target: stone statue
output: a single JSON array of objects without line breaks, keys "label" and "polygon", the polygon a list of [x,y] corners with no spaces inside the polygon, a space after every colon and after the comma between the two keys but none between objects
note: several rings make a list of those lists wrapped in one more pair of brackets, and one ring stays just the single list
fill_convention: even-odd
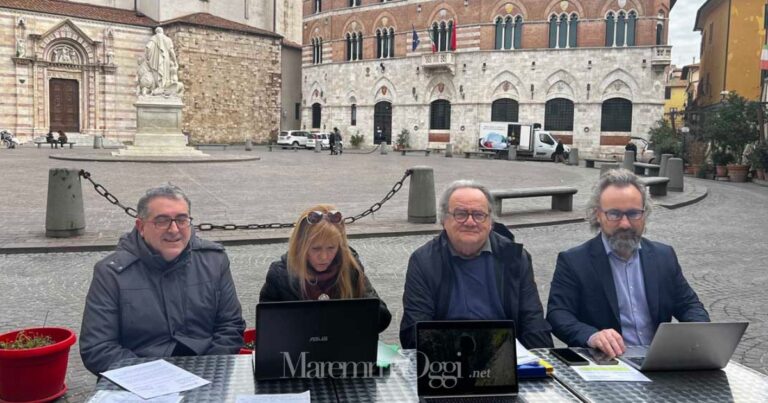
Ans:
[{"label": "stone statue", "polygon": [[16,44],[16,53],[17,57],[24,57],[26,52],[26,40],[23,38],[18,38]]},{"label": "stone statue", "polygon": [[137,86],[137,95],[143,96],[144,95],[152,95],[153,90],[156,88],[154,76],[145,58],[142,56],[138,58]]},{"label": "stone statue", "polygon": [[179,85],[177,76],[178,64],[172,41],[169,37],[164,34],[162,28],[159,27],[155,29],[156,34],[149,41],[146,46],[146,62],[154,77],[154,86],[151,92],[152,95],[180,95],[182,86]]}]

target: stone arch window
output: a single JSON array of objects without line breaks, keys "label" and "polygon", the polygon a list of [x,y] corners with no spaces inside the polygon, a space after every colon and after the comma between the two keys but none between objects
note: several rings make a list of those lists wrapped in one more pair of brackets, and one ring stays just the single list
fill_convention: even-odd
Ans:
[{"label": "stone arch window", "polygon": [[362,60],[363,56],[363,36],[362,32],[353,32],[346,34],[347,61],[351,61]]},{"label": "stone arch window", "polygon": [[376,30],[377,58],[390,58],[394,57],[395,42],[394,29],[392,28],[380,28]]},{"label": "stone arch window", "polygon": [[606,46],[612,47],[635,46],[635,39],[637,16],[637,12],[633,10],[628,12],[621,10],[617,12],[609,11],[606,15]]},{"label": "stone arch window", "polygon": [[663,34],[664,28],[664,23],[665,15],[663,11],[659,11],[658,16],[657,14],[656,33],[656,42],[655,40],[656,45],[663,45],[664,43],[664,38]]},{"label": "stone arch window", "polygon": [[349,6],[351,7],[360,6],[361,4],[361,0],[349,0]]},{"label": "stone arch window", "polygon": [[434,22],[431,29],[429,30],[430,38],[432,41],[433,52],[441,52],[454,50],[456,49],[451,49],[451,41],[450,39],[454,28],[453,21],[441,21],[439,22]]},{"label": "stone arch window", "polygon": [[491,111],[491,121],[510,122],[517,122],[519,114],[519,105],[516,100],[509,98],[503,98],[493,101]]},{"label": "stone arch window", "polygon": [[319,103],[314,103],[312,106],[312,127],[313,129],[317,129],[321,128],[322,110],[322,105]]},{"label": "stone arch window", "polygon": [[322,0],[313,0],[313,12],[316,13],[320,13],[322,10]]},{"label": "stone arch window", "polygon": [[572,48],[577,47],[578,15],[574,12],[569,16],[566,12],[559,15],[555,14],[551,14],[549,21],[549,48]]},{"label": "stone arch window", "polygon": [[312,48],[312,64],[322,64],[322,37],[316,37],[311,40]]},{"label": "stone arch window", "polygon": [[565,98],[555,98],[546,102],[545,109],[545,119],[544,130],[563,131],[573,131],[574,111],[574,102]]},{"label": "stone arch window", "polygon": [[495,20],[495,49],[520,49],[522,26],[522,16],[514,16],[509,15],[505,16],[497,16]]},{"label": "stone arch window", "polygon": [[350,115],[350,125],[352,126],[356,126],[357,120],[357,106],[356,104],[352,104],[351,106]]},{"label": "stone arch window", "polygon": [[603,101],[601,115],[601,131],[608,132],[631,132],[632,120],[632,113],[633,105],[631,101],[623,98],[613,98]]},{"label": "stone arch window", "polygon": [[430,130],[450,130],[451,105],[450,101],[444,100],[435,100],[430,105]]}]

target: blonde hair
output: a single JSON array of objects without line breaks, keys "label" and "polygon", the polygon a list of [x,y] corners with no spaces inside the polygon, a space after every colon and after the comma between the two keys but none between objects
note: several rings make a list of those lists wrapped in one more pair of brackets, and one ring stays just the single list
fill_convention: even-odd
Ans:
[{"label": "blonde hair", "polygon": [[312,244],[318,242],[328,242],[338,244],[338,252],[331,264],[339,268],[336,282],[334,286],[333,296],[341,299],[358,298],[364,294],[364,283],[362,270],[349,247],[343,220],[336,224],[329,222],[325,216],[318,223],[310,224],[306,218],[314,210],[325,214],[336,209],[333,205],[321,204],[309,208],[302,213],[296,222],[289,241],[287,257],[288,272],[299,280],[303,297],[308,296],[306,288],[307,281],[311,279],[307,256]]}]

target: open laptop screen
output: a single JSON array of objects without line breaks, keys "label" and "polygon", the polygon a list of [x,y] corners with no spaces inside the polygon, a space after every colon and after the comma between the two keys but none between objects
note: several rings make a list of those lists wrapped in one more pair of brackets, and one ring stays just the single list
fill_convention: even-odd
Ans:
[{"label": "open laptop screen", "polygon": [[434,321],[417,323],[417,356],[418,396],[502,395],[516,394],[518,390],[515,334],[513,321]]}]

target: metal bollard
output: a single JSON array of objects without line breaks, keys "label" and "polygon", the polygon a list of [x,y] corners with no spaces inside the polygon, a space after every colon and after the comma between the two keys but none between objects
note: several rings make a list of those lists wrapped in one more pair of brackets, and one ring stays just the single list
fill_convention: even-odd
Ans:
[{"label": "metal bollard", "polygon": [[660,163],[660,167],[659,176],[662,177],[666,177],[667,175],[667,170],[668,160],[674,156],[673,154],[662,154],[661,156]]},{"label": "metal bollard", "polygon": [[411,223],[436,223],[436,200],[435,193],[433,168],[425,166],[417,166],[412,168],[413,173],[410,177],[410,183],[408,205],[408,214],[407,221]]},{"label": "metal bollard", "polygon": [[271,152],[272,152],[272,148],[273,148],[272,142],[269,142],[268,145],[268,151]]},{"label": "metal bollard", "polygon": [[602,163],[600,169],[600,176],[601,176],[609,170],[618,169],[621,167],[620,164],[616,163]]},{"label": "metal bollard", "polygon": [[83,201],[79,169],[50,168],[49,175],[46,216],[46,237],[64,238],[82,235],[85,229],[85,222]]},{"label": "metal bollard", "polygon": [[578,166],[579,164],[578,148],[571,148],[571,150],[569,154],[568,163],[569,165]]},{"label": "metal bollard", "polygon": [[452,158],[453,156],[453,143],[446,143],[445,152],[445,157],[448,158]]},{"label": "metal bollard", "polygon": [[245,151],[252,151],[252,145],[253,147],[252,141],[251,139],[247,139],[245,143]]},{"label": "metal bollard", "polygon": [[382,141],[379,145],[380,149],[380,153],[381,155],[385,155],[388,154],[388,148],[387,143],[383,142]]},{"label": "metal bollard", "polygon": [[517,146],[515,145],[510,145],[508,149],[508,154],[507,159],[511,161],[514,160],[516,160],[517,156]]},{"label": "metal bollard", "polygon": [[93,140],[93,148],[96,149],[102,149],[103,147],[103,136],[101,135],[94,135]]},{"label": "metal bollard", "polygon": [[635,152],[633,151],[625,151],[624,154],[624,158],[622,168],[627,170],[631,172],[634,172]]},{"label": "metal bollard", "polygon": [[683,160],[680,158],[670,158],[667,163],[667,176],[670,179],[667,186],[667,190],[677,192],[681,192],[684,190],[683,171]]}]

